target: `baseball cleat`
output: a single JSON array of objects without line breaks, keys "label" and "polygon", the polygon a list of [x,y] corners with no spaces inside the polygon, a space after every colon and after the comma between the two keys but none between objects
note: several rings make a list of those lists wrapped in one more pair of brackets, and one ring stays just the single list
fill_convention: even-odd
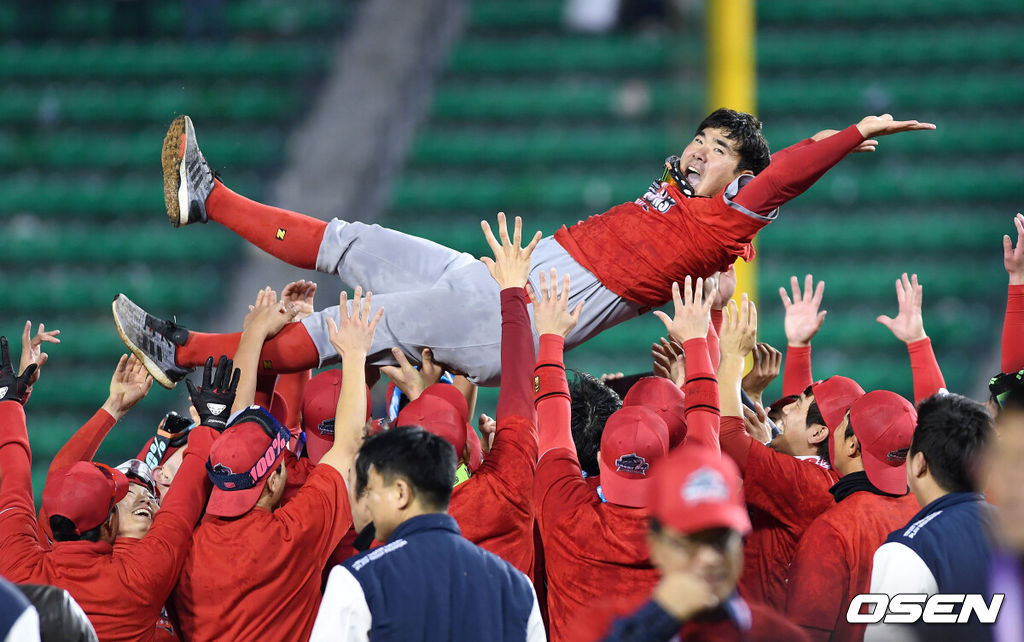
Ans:
[{"label": "baseball cleat", "polygon": [[132,353],[139,359],[158,383],[168,389],[172,388],[192,370],[179,367],[175,362],[176,347],[184,344],[188,336],[188,330],[174,323],[151,316],[124,295],[119,293],[114,299],[112,305],[114,319],[119,336]]},{"label": "baseball cleat", "polygon": [[161,156],[164,184],[165,204],[168,216],[173,226],[178,227],[197,222],[204,223],[208,220],[205,203],[214,186],[214,176],[197,144],[192,120],[187,115],[180,115],[172,121],[164,140]]}]

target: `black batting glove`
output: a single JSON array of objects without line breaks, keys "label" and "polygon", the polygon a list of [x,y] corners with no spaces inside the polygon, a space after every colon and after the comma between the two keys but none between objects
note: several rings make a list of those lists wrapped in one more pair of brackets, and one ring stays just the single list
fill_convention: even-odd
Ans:
[{"label": "black batting glove", "polygon": [[199,415],[201,424],[222,432],[226,427],[231,411],[240,377],[241,371],[233,368],[233,361],[222,355],[215,369],[212,356],[208,358],[204,367],[202,385],[199,389],[188,379],[186,383],[192,403]]},{"label": "black batting glove", "polygon": [[10,357],[8,341],[5,336],[0,336],[0,401],[15,401],[23,405],[32,377],[37,368],[37,363],[30,364],[20,376],[16,374]]}]

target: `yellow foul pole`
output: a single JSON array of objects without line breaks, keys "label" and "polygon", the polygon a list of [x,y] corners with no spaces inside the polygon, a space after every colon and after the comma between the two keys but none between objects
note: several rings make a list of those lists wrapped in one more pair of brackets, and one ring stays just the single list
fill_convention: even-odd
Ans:
[{"label": "yellow foul pole", "polygon": [[[755,0],[707,0],[707,21],[709,111],[722,107],[756,114],[755,14]],[[743,292],[748,293],[752,300],[756,300],[757,288],[756,262],[748,264],[739,259],[736,263],[737,283],[737,295]]]}]

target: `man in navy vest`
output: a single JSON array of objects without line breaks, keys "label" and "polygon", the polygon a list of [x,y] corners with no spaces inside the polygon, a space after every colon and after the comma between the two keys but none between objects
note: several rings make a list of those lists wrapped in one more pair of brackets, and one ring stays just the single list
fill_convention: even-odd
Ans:
[{"label": "man in navy vest", "polygon": [[[992,418],[981,404],[959,395],[940,393],[925,400],[919,408],[917,425],[907,459],[907,482],[922,509],[904,527],[892,533],[874,555],[870,592],[888,594],[983,594],[987,605],[991,597],[987,588],[987,576],[992,555],[991,528],[992,508],[981,495],[980,460],[986,446],[993,437]],[[918,639],[925,635],[931,640],[986,640],[991,636],[973,613],[967,623],[935,625],[923,628],[881,623],[867,626],[865,641]]]},{"label": "man in navy vest", "polygon": [[512,565],[463,538],[454,519],[446,513],[454,484],[457,457],[453,447],[445,440],[418,427],[394,428],[366,440],[355,463],[355,495],[365,494],[379,540],[387,543],[349,559],[331,571],[310,640],[437,640],[542,641],[546,639],[536,595],[529,579]]}]

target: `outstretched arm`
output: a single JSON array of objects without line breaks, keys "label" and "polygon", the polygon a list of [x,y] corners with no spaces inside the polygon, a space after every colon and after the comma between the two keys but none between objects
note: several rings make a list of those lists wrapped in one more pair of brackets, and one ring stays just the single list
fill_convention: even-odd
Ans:
[{"label": "outstretched arm", "polygon": [[785,310],[784,328],[787,339],[787,350],[784,368],[782,397],[791,396],[800,394],[813,383],[811,364],[811,341],[823,323],[827,312],[823,310],[819,310],[825,286],[824,280],[814,286],[813,276],[807,273],[802,293],[797,276],[791,276],[792,299],[782,286],[779,291]]},{"label": "outstretched arm", "polygon": [[847,154],[862,147],[866,140],[901,132],[935,129],[935,125],[914,120],[896,121],[888,113],[881,116],[867,116],[858,123],[836,133],[817,140],[809,139],[778,152],[772,157],[770,165],[739,191],[733,202],[754,213],[763,216],[768,215],[779,206],[801,194]]},{"label": "outstretched arm", "polygon": [[718,373],[718,380],[721,408],[722,426],[720,438],[722,451],[733,458],[741,470],[745,470],[746,460],[753,441],[743,429],[745,415],[741,397],[740,389],[746,355],[752,350],[756,342],[757,316],[755,306],[744,293],[739,306],[732,300],[725,316],[722,329],[722,358]]},{"label": "outstretched arm", "polygon": [[945,382],[933,351],[930,340],[925,333],[922,314],[922,302],[923,288],[918,282],[916,273],[910,277],[905,273],[895,283],[899,309],[898,314],[894,319],[881,314],[876,320],[888,328],[900,340],[906,344],[910,358],[913,381],[915,403],[919,403],[928,397],[945,388]]},{"label": "outstretched arm", "polygon": [[1015,247],[1009,235],[1003,236],[1004,265],[1009,277],[1006,312],[1003,325],[1001,359],[1001,372],[1008,373],[1016,372],[1024,367],[1024,330],[1024,214],[1018,213],[1014,219],[1014,224],[1017,230],[1017,242]]},{"label": "outstretched arm", "polygon": [[231,412],[236,412],[254,403],[259,369],[259,358],[265,341],[281,330],[298,312],[294,305],[288,305],[278,301],[276,292],[268,287],[259,293],[255,304],[243,322],[243,331],[234,358],[234,365],[241,373]]}]

